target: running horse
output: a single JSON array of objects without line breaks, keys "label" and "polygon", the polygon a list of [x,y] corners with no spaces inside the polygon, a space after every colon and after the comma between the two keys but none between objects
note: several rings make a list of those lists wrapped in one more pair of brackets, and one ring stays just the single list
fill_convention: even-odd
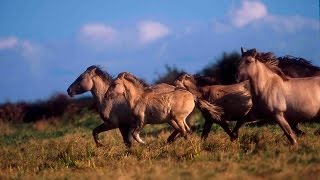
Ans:
[{"label": "running horse", "polygon": [[291,78],[285,75],[281,69],[277,65],[277,60],[271,52],[265,53],[259,52],[255,49],[247,50],[241,47],[242,57],[238,69],[238,76],[237,81],[249,80],[254,111],[256,115],[262,115],[265,117],[269,117],[275,120],[284,132],[292,145],[297,146],[297,142],[295,134],[290,126],[294,126],[299,123],[314,120],[319,116],[320,108],[320,77],[318,76],[299,78]]}]

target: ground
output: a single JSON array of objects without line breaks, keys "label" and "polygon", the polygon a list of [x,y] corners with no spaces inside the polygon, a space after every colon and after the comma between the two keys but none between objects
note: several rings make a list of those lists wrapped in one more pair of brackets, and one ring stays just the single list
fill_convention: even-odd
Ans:
[{"label": "ground", "polygon": [[100,148],[96,148],[91,133],[93,128],[101,122],[98,115],[94,113],[88,112],[76,117],[64,117],[62,121],[53,119],[30,124],[24,124],[0,123],[0,161],[0,179],[18,179],[22,178],[33,179],[134,179],[249,179],[320,179],[320,145],[319,136],[315,136],[313,132],[320,128],[320,124],[301,124],[300,128],[306,132],[306,136],[298,138],[299,148],[292,148],[281,130],[277,125],[247,126],[241,129],[239,139],[232,143],[220,127],[214,126],[211,131],[209,138],[204,142],[199,139],[202,119],[195,120],[197,129],[187,140],[180,138],[172,144],[166,144],[166,139],[172,130],[165,125],[146,126],[141,136],[147,142],[146,146],[135,143],[131,149],[127,149],[124,145],[118,130],[110,131],[101,135],[102,142],[107,146]]}]

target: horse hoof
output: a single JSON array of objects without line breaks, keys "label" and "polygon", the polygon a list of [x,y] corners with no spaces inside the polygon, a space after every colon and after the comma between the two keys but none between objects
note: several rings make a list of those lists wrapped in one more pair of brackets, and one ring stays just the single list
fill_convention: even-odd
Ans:
[{"label": "horse hoof", "polygon": [[96,146],[98,148],[105,147],[103,144],[99,143],[97,143]]},{"label": "horse hoof", "polygon": [[238,139],[238,135],[234,133],[232,133],[232,135],[230,137],[230,141],[232,142]]},{"label": "horse hoof", "polygon": [[302,132],[295,134],[299,137],[305,136],[307,134],[303,132]]},{"label": "horse hoof", "polygon": [[230,141],[233,142],[238,138],[235,137],[230,137]]}]

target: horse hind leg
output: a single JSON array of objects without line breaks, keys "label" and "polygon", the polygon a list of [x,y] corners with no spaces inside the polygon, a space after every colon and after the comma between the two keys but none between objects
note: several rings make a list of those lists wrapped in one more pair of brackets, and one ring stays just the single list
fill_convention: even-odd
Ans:
[{"label": "horse hind leg", "polygon": [[180,129],[177,123],[173,120],[172,120],[168,122],[174,129],[174,130],[171,135],[167,138],[167,143],[171,143],[174,142],[177,136],[180,132]]},{"label": "horse hind leg", "polygon": [[191,128],[189,127],[187,122],[185,121],[184,120],[184,125],[187,132],[190,133],[191,133]]},{"label": "horse hind leg", "polygon": [[186,140],[187,138],[187,131],[185,125],[185,120],[181,120],[177,119],[175,121],[177,124],[179,128],[181,134]]},{"label": "horse hind leg", "polygon": [[297,136],[300,137],[305,135],[305,132],[304,132],[297,127],[298,125],[298,123],[289,123],[292,129]]}]

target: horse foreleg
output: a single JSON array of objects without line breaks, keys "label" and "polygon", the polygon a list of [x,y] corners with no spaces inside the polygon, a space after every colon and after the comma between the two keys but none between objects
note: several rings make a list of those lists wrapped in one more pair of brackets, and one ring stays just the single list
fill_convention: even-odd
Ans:
[{"label": "horse foreleg", "polygon": [[130,126],[128,125],[123,125],[119,127],[119,129],[121,133],[123,140],[126,146],[129,148],[132,146],[132,137],[130,131]]},{"label": "horse foreleg", "polygon": [[280,126],[291,143],[292,145],[297,146],[297,142],[295,136],[295,135],[289,124],[285,119],[283,116],[283,113],[282,112],[275,115],[276,122],[280,125]]},{"label": "horse foreleg", "polygon": [[100,125],[95,128],[94,129],[92,132],[93,137],[97,147],[101,147],[104,145],[99,142],[100,141],[99,136],[98,138],[99,133],[113,129],[117,128],[118,127],[114,125],[109,123],[104,123]]},{"label": "horse foreleg", "polygon": [[144,121],[143,118],[135,118],[139,120],[138,121],[135,125],[136,126],[131,127],[133,126],[130,127],[130,131],[133,137],[138,143],[145,144],[145,143],[140,137],[140,132],[142,129],[144,125]]}]

